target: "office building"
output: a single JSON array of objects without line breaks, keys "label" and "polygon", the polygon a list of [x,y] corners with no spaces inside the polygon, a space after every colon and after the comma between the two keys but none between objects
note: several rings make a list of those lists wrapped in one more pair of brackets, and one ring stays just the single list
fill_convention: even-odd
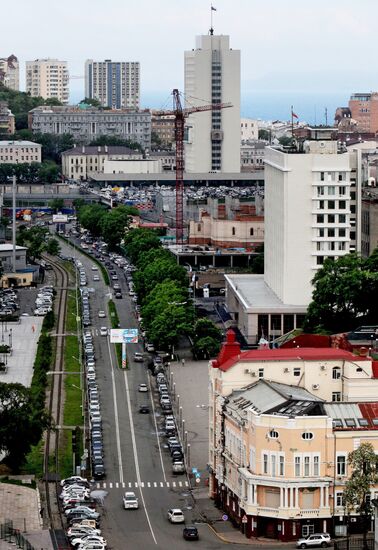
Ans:
[{"label": "office building", "polygon": [[140,66],[139,62],[112,62],[111,60],[99,61],[94,61],[90,59],[85,62],[85,96],[92,99],[97,99],[103,107],[108,107],[114,109],[121,109],[125,108],[138,109],[140,104]]},{"label": "office building", "polygon": [[231,103],[232,107],[223,109],[204,111],[192,114],[186,119],[185,166],[186,172],[225,172],[240,172],[240,51],[229,48],[229,36],[221,36],[211,35],[197,37],[195,49],[185,52],[185,89],[186,107],[197,107],[214,104],[225,103]]},{"label": "office building", "polygon": [[138,111],[122,110],[105,110],[94,107],[84,108],[70,106],[60,107],[41,106],[29,111],[29,129],[38,133],[49,133],[58,135],[65,134],[71,134],[78,144],[88,144],[102,135],[114,136],[139,143],[145,149],[149,149],[151,144],[151,114],[149,110]]},{"label": "office building", "polygon": [[40,144],[28,141],[0,141],[0,164],[5,164],[9,163],[18,164],[26,163],[30,164],[34,162],[41,163],[41,155],[42,147]]},{"label": "office building", "polygon": [[18,91],[19,89],[19,63],[17,57],[11,54],[8,58],[0,58],[0,83],[10,89]]},{"label": "office building", "polygon": [[26,91],[33,97],[41,97],[45,99],[56,99],[63,104],[68,104],[69,100],[69,74],[66,60],[62,61],[55,59],[39,59],[32,61],[26,61]]}]

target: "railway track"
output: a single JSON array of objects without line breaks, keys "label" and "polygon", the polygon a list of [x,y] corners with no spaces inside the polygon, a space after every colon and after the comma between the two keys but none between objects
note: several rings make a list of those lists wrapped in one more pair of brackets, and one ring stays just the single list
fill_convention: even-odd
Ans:
[{"label": "railway track", "polygon": [[[59,431],[56,427],[63,423],[62,391],[64,374],[52,374],[51,379],[50,393],[48,401],[48,408],[52,423],[46,434],[44,456],[44,477],[46,504],[46,510],[50,529],[54,540],[55,548],[68,548],[69,546],[65,538],[63,517],[59,505]],[[65,324],[69,277],[68,273],[57,261],[47,258],[55,273],[58,302],[56,313],[57,318],[56,331],[56,346],[55,359],[52,370],[58,373],[64,372],[64,360]]]}]

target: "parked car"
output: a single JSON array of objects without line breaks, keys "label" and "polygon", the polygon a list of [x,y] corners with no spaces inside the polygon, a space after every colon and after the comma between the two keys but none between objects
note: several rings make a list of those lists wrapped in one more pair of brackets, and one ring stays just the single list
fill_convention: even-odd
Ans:
[{"label": "parked car", "polygon": [[330,546],[331,540],[330,534],[326,533],[313,533],[306,538],[302,538],[298,540],[296,544],[297,548],[305,548],[320,547],[324,548]]}]

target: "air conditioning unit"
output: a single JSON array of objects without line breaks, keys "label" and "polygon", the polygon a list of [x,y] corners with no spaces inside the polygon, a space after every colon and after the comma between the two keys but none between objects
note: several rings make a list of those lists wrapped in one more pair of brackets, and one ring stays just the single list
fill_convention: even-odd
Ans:
[{"label": "air conditioning unit", "polygon": [[285,367],[287,368],[284,368],[284,371],[282,372],[287,373],[289,372],[289,368]]},{"label": "air conditioning unit", "polygon": [[326,369],[325,365],[321,365],[320,367],[320,371],[321,369],[322,371],[326,370]]},{"label": "air conditioning unit", "polygon": [[318,390],[319,388],[319,384],[313,384],[312,387],[313,390]]}]

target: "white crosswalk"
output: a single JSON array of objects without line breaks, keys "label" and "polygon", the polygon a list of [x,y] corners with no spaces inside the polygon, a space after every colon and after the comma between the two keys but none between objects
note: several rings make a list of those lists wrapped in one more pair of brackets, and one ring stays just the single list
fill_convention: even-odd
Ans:
[{"label": "white crosswalk", "polygon": [[115,489],[123,488],[121,489],[145,488],[185,488],[189,487],[188,481],[170,481],[162,482],[164,481],[156,482],[145,482],[141,481],[140,483],[136,482],[96,482],[96,489],[110,489],[117,488]]}]

